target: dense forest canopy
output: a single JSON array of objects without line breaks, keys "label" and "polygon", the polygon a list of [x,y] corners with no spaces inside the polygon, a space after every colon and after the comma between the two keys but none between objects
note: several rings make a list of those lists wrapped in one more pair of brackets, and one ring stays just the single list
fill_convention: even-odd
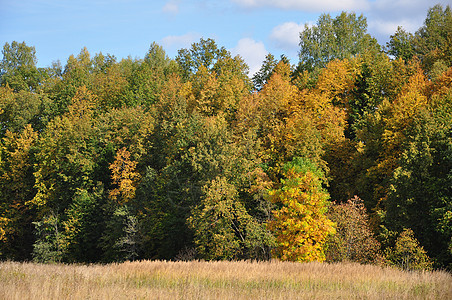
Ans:
[{"label": "dense forest canopy", "polygon": [[399,27],[385,46],[367,33],[367,22],[365,16],[344,12],[335,17],[325,14],[300,33],[299,63],[293,66],[284,55],[279,60],[269,53],[259,71],[250,79],[245,61],[210,39],[202,39],[187,49],[181,49],[175,59],[169,58],[162,47],[153,42],[143,59],[116,59],[112,54],[91,54],[85,47],[79,54],[70,56],[64,65],[58,62],[46,68],[38,68],[35,49],[24,42],[4,43],[0,71],[0,259],[73,262],[104,262],[140,259],[277,259],[297,261],[349,261],[392,264],[406,269],[452,267],[452,15],[450,6],[437,5],[428,10],[424,25],[412,34]]}]

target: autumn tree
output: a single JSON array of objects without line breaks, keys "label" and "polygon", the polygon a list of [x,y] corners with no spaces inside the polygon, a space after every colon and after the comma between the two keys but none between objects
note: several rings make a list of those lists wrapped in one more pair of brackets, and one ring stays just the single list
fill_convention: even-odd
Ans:
[{"label": "autumn tree", "polygon": [[366,209],[361,199],[356,196],[343,203],[333,203],[330,207],[329,211],[327,215],[332,221],[336,223],[336,234],[332,235],[328,238],[327,244],[326,257],[327,261],[353,261],[361,263],[371,263],[378,259],[378,253],[380,250],[380,244],[376,239],[370,227]]},{"label": "autumn tree", "polygon": [[[290,113],[290,107],[298,96],[298,90],[290,81],[290,68],[287,64],[280,62],[275,69],[274,73],[259,93],[253,94],[242,98],[238,111],[238,122],[237,126],[243,132],[247,131],[255,134],[262,146],[261,157],[270,167],[278,169],[287,160],[290,155],[287,150],[292,144],[284,139],[286,128],[286,123]],[[302,143],[303,140],[296,140]],[[278,172],[276,169],[274,173]]]},{"label": "autumn tree", "polygon": [[328,218],[326,214],[328,207],[328,201],[329,196],[322,186],[324,177],[321,171],[312,163],[308,160],[300,158],[295,158],[292,162],[286,163],[283,170],[283,177],[280,187],[269,192],[270,200],[280,207],[273,212],[273,219],[269,223],[269,228],[276,238],[277,245],[274,251],[274,255],[282,260],[299,261],[325,261],[324,247],[327,237],[335,232],[335,224]]},{"label": "autumn tree", "polygon": [[242,58],[239,56],[232,57],[231,53],[223,47],[219,49],[213,40],[202,40],[198,43],[193,44],[190,50],[183,49],[179,51],[179,55],[176,59],[185,74],[190,70],[190,77],[186,79],[186,83],[184,89],[184,95],[187,99],[191,110],[194,108],[204,115],[209,116],[220,114],[225,114],[229,122],[234,120],[239,101],[245,95],[249,93],[252,87],[251,82],[248,76],[248,67]]},{"label": "autumn tree", "polygon": [[33,198],[35,194],[34,186],[35,182],[33,174],[34,155],[33,154],[38,135],[29,124],[20,132],[15,133],[8,131],[0,142],[0,215],[2,216],[0,224],[1,241],[0,248],[0,256],[12,259],[30,259],[31,247],[33,239],[32,232],[32,222],[36,216],[36,212],[28,204]]},{"label": "autumn tree", "polygon": [[130,152],[124,147],[117,151],[114,162],[109,167],[112,173],[112,181],[115,188],[110,191],[110,197],[120,205],[126,203],[133,198],[134,199],[137,182],[139,178],[139,173],[136,172],[136,168],[137,162],[132,160],[131,161]]},{"label": "autumn tree", "polygon": [[95,93],[98,103],[99,108],[106,110],[112,107],[119,108],[127,104],[124,99],[125,89],[127,85],[127,81],[125,77],[122,73],[119,64],[117,64],[114,57],[109,56],[105,57],[100,53],[93,58],[94,63],[93,80],[93,93]]},{"label": "autumn tree", "polygon": [[450,266],[452,259],[450,251],[452,236],[450,215],[452,210],[451,201],[451,186],[452,154],[451,150],[452,140],[450,135],[451,125],[450,86],[449,93],[443,96],[434,96],[434,106],[419,113],[416,119],[408,130],[407,138],[398,162],[398,167],[394,170],[388,195],[385,224],[389,229],[399,232],[404,228],[411,228],[415,233],[420,243],[433,259],[438,261],[441,265]]},{"label": "autumn tree", "polygon": [[432,264],[430,260],[425,251],[414,236],[414,232],[410,229],[406,229],[400,233],[393,248],[388,249],[386,252],[386,257],[390,265],[392,265],[404,270],[429,270],[432,268]]}]

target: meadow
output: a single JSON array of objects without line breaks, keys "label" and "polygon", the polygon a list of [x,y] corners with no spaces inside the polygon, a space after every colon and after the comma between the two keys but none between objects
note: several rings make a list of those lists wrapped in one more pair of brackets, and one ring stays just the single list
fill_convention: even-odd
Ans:
[{"label": "meadow", "polygon": [[0,262],[0,299],[452,299],[452,274],[443,271],[423,272],[408,272],[386,267],[348,263],[333,264],[319,263],[295,263],[275,261],[263,262],[240,261],[234,262],[219,261],[215,262],[196,261],[182,262],[158,261],[137,261],[102,265],[98,264],[92,265],[45,264],[10,262]]}]

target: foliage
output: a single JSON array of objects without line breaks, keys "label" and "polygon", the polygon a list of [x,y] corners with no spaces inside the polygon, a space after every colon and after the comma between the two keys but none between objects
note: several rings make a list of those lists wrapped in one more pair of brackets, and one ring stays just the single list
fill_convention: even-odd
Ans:
[{"label": "foliage", "polygon": [[115,157],[115,161],[109,167],[112,173],[112,182],[116,187],[110,191],[110,197],[121,205],[125,204],[127,202],[135,196],[136,185],[139,178],[139,173],[137,173],[135,169],[138,162],[130,160],[130,152],[124,147],[117,152]]},{"label": "foliage", "polygon": [[234,187],[225,180],[225,178],[218,177],[203,188],[204,196],[199,206],[195,208],[188,220],[191,227],[194,231],[194,241],[197,246],[197,251],[202,259],[239,259],[248,258],[257,259],[265,257],[267,249],[272,245],[272,239],[262,224],[258,224],[247,212],[242,203],[237,199],[238,195]]},{"label": "foliage", "polygon": [[349,13],[343,12],[333,19],[329,14],[322,14],[315,25],[310,26],[306,23],[304,29],[300,34],[300,50],[299,54],[300,62],[299,69],[308,71],[319,70],[325,67],[327,63],[335,59],[349,59],[357,55],[366,51],[379,51],[379,46],[374,38],[367,34],[367,19],[362,15],[358,16],[354,13]]},{"label": "foliage", "polygon": [[394,171],[387,203],[386,223],[388,228],[398,231],[404,228],[411,228],[418,236],[419,240],[430,255],[441,261],[441,265],[449,265],[452,261],[452,256],[448,250],[452,236],[450,230],[445,229],[450,226],[451,196],[452,144],[451,129],[452,109],[449,95],[436,98],[440,106],[421,112],[411,128],[405,149],[399,160],[399,167]]},{"label": "foliage", "polygon": [[293,161],[284,165],[284,179],[281,179],[281,188],[270,190],[269,195],[272,202],[279,204],[281,207],[273,212],[274,219],[269,222],[269,228],[276,238],[277,246],[275,250],[275,256],[283,260],[296,261],[325,261],[324,245],[329,235],[335,232],[334,223],[326,217],[328,193],[322,188],[323,175],[314,164],[308,160],[299,158],[295,158]]},{"label": "foliage", "polygon": [[439,61],[445,64],[446,67],[452,67],[452,60],[451,56],[452,52],[452,11],[450,6],[448,5],[444,8],[442,5],[438,4],[428,10],[426,19],[424,21],[424,25],[419,28],[415,33],[413,41],[415,52],[422,60],[425,69],[429,71],[432,70],[434,63]]},{"label": "foliage", "polygon": [[64,229],[63,233],[66,243],[66,248],[67,252],[65,260],[74,262],[90,262],[99,261],[101,256],[98,241],[100,239],[102,230],[102,213],[101,213],[103,190],[102,186],[97,186],[91,191],[80,189],[77,190],[69,207],[66,209],[63,223]]},{"label": "foliage", "polygon": [[27,46],[25,42],[19,43],[15,41],[10,44],[6,42],[2,49],[3,58],[0,64],[0,84],[3,86],[9,86],[16,92],[21,90],[30,91],[36,90],[41,79],[41,75],[36,65],[37,61],[35,48],[31,46]]},{"label": "foliage", "polygon": [[[335,17],[325,14],[300,34],[300,63],[295,70],[284,54],[279,60],[269,53],[253,78],[248,77],[249,68],[240,56],[235,56],[211,39],[203,39],[180,51],[174,60],[169,58],[161,46],[153,42],[142,58],[126,58],[119,61],[111,54],[91,53],[85,48],[62,63],[56,62],[45,68],[37,68],[35,48],[19,42],[5,43],[0,68],[0,259],[76,262],[106,262],[141,259],[173,259],[182,258],[266,260],[275,257],[287,260],[349,260],[369,263],[378,254],[377,236],[384,252],[394,246],[397,234],[410,227],[436,268],[452,268],[451,99],[452,87],[450,6],[437,5],[428,10],[424,25],[412,34],[399,27],[383,52],[368,32],[365,16],[344,12]],[[349,200],[356,194],[363,201]],[[329,196],[339,204],[330,204]]]},{"label": "foliage", "polygon": [[406,61],[410,60],[414,55],[414,50],[411,44],[414,36],[410,33],[406,32],[403,28],[399,26],[394,34],[390,36],[390,40],[387,44],[387,53],[395,57],[396,58],[400,58]]},{"label": "foliage", "polygon": [[142,243],[140,233],[140,223],[136,216],[132,214],[127,206],[119,206],[113,213],[112,218],[107,221],[105,233],[102,237],[102,246],[105,252],[104,260],[109,261],[115,261],[134,260],[139,256]]},{"label": "foliage", "polygon": [[50,214],[42,219],[41,221],[34,222],[36,230],[37,241],[33,245],[33,257],[34,261],[47,263],[50,262],[59,262],[63,260],[65,253],[66,243],[63,232],[61,230],[61,226],[60,221],[58,216],[54,214]]},{"label": "foliage", "polygon": [[367,214],[362,200],[356,196],[344,203],[339,203],[331,205],[329,209],[328,216],[332,221],[336,223],[336,234],[330,236],[326,245],[326,260],[331,262],[344,261],[353,261],[361,263],[374,263],[378,258],[378,253],[380,249],[380,244],[375,238],[370,228]]},{"label": "foliage", "polygon": [[389,249],[386,253],[386,257],[390,264],[398,267],[404,270],[427,270],[431,269],[431,264],[430,260],[425,251],[419,244],[417,240],[415,239],[413,231],[410,229],[406,229],[402,232],[401,232],[396,241],[395,245],[393,249]]},{"label": "foliage", "polygon": [[36,217],[35,211],[28,206],[27,202],[31,200],[34,196],[35,191],[33,186],[35,182],[33,174],[33,149],[39,134],[34,131],[29,124],[21,132],[15,133],[7,131],[0,144],[0,213],[2,220],[0,227],[1,239],[0,250],[1,254],[12,259],[21,259],[30,258],[31,250],[31,244],[33,240],[32,231],[32,222]]}]

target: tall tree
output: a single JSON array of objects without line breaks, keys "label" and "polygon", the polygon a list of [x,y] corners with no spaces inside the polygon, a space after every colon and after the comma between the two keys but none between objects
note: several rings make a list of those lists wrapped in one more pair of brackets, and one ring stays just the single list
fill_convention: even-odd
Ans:
[{"label": "tall tree", "polygon": [[190,49],[180,49],[176,58],[176,61],[179,65],[182,71],[182,75],[184,79],[189,79],[192,75],[197,73],[198,69],[202,66],[210,72],[213,71],[219,76],[222,72],[223,61],[230,59],[237,60],[239,61],[237,72],[241,73],[246,76],[248,73],[248,68],[241,58],[237,57],[233,58],[230,52],[224,47],[219,47],[213,39],[202,39],[202,37],[198,43],[193,43]]},{"label": "tall tree", "polygon": [[418,29],[414,35],[413,45],[416,54],[421,58],[424,68],[430,72],[433,68],[435,63],[442,64],[447,68],[452,66],[452,11],[450,6],[448,5],[444,8],[442,5],[438,4],[429,9],[423,26]]},{"label": "tall tree", "polygon": [[27,46],[25,42],[19,43],[14,41],[10,44],[6,42],[2,49],[3,58],[0,64],[0,84],[4,86],[7,84],[15,91],[25,90],[32,91],[36,90],[41,79],[41,75],[36,66],[37,61],[35,48],[31,46]]},{"label": "tall tree", "polygon": [[20,132],[14,133],[8,130],[0,142],[0,214],[2,218],[0,230],[1,235],[0,250],[1,257],[12,259],[30,259],[31,247],[33,238],[32,233],[32,222],[36,216],[36,213],[28,203],[33,199],[35,192],[34,186],[35,182],[33,175],[33,167],[34,161],[33,148],[39,135],[28,125]]},{"label": "tall tree", "polygon": [[386,52],[390,55],[394,56],[396,58],[400,58],[406,61],[410,60],[414,55],[414,49],[412,44],[413,42],[413,36],[411,33],[407,32],[401,27],[399,26],[394,34],[390,36],[390,39],[386,46],[387,47]]},{"label": "tall tree", "polygon": [[168,57],[161,46],[154,42],[150,46],[149,50],[145,56],[144,60],[131,60],[130,58],[121,62],[120,67],[129,64],[128,70],[123,70],[128,82],[126,89],[123,93],[123,102],[128,106],[144,105],[146,108],[157,102],[164,84],[168,79],[171,74],[180,72],[179,67],[176,62]]},{"label": "tall tree", "polygon": [[310,26],[306,23],[304,29],[300,34],[300,50],[299,55],[300,61],[299,68],[302,70],[314,71],[325,67],[328,62],[335,59],[349,59],[357,55],[366,51],[380,51],[380,47],[375,38],[371,37],[367,32],[367,19],[362,15],[358,16],[354,13],[349,13],[343,12],[334,18],[328,14],[322,14],[317,21],[316,25]]},{"label": "tall tree", "polygon": [[449,86],[449,94],[434,97],[435,104],[419,112],[416,119],[407,130],[409,133],[404,144],[404,150],[400,157],[398,168],[394,171],[388,196],[386,217],[385,224],[389,229],[400,232],[405,228],[412,228],[416,237],[427,252],[435,261],[438,265],[452,267],[452,256],[450,252],[452,244],[451,218],[452,208],[452,147],[451,126],[452,112],[450,90]]},{"label": "tall tree", "polygon": [[252,79],[254,84],[254,88],[258,91],[260,91],[270,78],[273,73],[274,69],[278,63],[278,62],[275,58],[271,53],[268,53],[265,58],[263,62],[261,67],[258,72],[254,74]]}]

